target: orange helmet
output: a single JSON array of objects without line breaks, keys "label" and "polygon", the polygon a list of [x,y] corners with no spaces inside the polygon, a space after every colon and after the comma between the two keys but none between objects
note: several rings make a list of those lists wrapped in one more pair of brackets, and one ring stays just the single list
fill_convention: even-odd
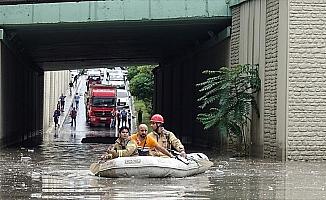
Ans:
[{"label": "orange helmet", "polygon": [[151,120],[151,122],[160,123],[164,123],[164,118],[159,114],[154,114],[151,118],[150,122]]}]

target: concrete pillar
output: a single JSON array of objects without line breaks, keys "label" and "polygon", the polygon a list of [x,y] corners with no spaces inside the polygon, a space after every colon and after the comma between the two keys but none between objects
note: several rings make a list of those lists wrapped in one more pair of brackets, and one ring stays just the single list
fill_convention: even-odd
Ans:
[{"label": "concrete pillar", "polygon": [[41,132],[42,128],[42,110],[41,108],[43,99],[43,95],[40,95],[42,84],[39,83],[43,78],[43,72],[31,63],[14,48],[14,44],[10,44],[10,40],[3,39],[0,44],[1,54],[0,64],[1,66],[0,78],[1,76],[1,118],[0,122],[1,136],[0,134],[1,145],[19,144],[25,140],[28,140]]},{"label": "concrete pillar", "polygon": [[0,30],[0,141],[2,140],[4,136],[3,121],[3,97],[2,99],[3,95],[2,82],[1,80],[3,79],[2,76],[2,67],[3,69],[2,60],[3,42],[2,44],[3,35],[2,35],[3,33],[1,29]]},{"label": "concrete pillar", "polygon": [[276,157],[278,160],[285,161],[287,160],[286,149],[288,130],[288,2],[279,0],[279,24],[277,60],[278,64],[277,83],[277,115],[276,140],[277,149],[276,150]]},{"label": "concrete pillar", "polygon": [[194,145],[201,144],[205,146],[210,143],[216,141],[217,133],[216,131],[204,131],[202,126],[196,119],[199,109],[197,100],[199,96],[196,84],[200,82],[204,79],[201,73],[203,69],[217,69],[221,66],[225,66],[229,61],[229,57],[224,55],[228,54],[230,47],[229,40],[225,40],[189,53],[182,56],[175,60],[169,60],[158,67],[155,71],[155,88],[156,88],[154,96],[154,111],[162,114],[166,119],[166,128],[173,131],[181,139],[184,144],[190,144]]},{"label": "concrete pillar", "polygon": [[185,112],[182,116],[182,124],[181,129],[185,131],[188,135],[185,135],[183,139],[184,143],[190,143],[192,142],[192,138],[195,130],[193,130],[193,124],[197,122],[192,121],[192,115],[195,113],[192,113],[193,109],[194,96],[193,95],[193,83],[193,70],[195,66],[192,61],[188,60],[186,62],[182,64],[183,72],[185,77],[187,77],[188,78],[184,79],[183,91],[182,108]]},{"label": "concrete pillar", "polygon": [[43,113],[43,129],[44,131],[49,127],[50,123],[50,113],[51,115],[50,108],[50,99],[49,101],[50,95],[50,82],[51,84],[50,77],[50,72],[45,72],[44,75],[44,96]]}]

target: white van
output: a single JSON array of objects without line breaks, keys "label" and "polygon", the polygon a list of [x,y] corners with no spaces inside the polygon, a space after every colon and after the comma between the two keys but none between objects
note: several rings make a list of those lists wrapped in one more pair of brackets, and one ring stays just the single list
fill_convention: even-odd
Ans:
[{"label": "white van", "polygon": [[118,106],[127,107],[129,106],[129,94],[127,90],[123,89],[117,89],[117,104]]}]

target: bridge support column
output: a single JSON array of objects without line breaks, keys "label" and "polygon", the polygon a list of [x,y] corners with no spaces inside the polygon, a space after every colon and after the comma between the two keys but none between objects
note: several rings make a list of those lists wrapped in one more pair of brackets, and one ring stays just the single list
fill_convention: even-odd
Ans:
[{"label": "bridge support column", "polygon": [[165,124],[167,128],[172,131],[186,144],[192,144],[192,146],[212,146],[212,144],[216,147],[221,144],[218,140],[218,134],[216,130],[204,131],[202,125],[197,121],[196,117],[199,112],[197,99],[199,98],[197,83],[202,82],[205,77],[200,73],[205,69],[217,70],[221,66],[229,65],[229,56],[227,56],[229,49],[229,39],[226,39],[208,47],[199,49],[193,53],[186,54],[175,60],[169,60],[164,63],[161,63],[154,73],[155,75],[155,88],[156,88],[154,96],[154,112],[161,113],[165,118]]},{"label": "bridge support column", "polygon": [[3,119],[3,108],[2,104],[3,106],[2,93],[2,66],[3,68],[2,61],[2,54],[3,48],[2,46],[4,45],[2,41],[4,39],[3,34],[4,34],[2,29],[0,29],[0,95],[1,93],[0,100],[0,141],[4,136]]},{"label": "bridge support column", "polygon": [[12,38],[10,39],[6,38],[2,30],[1,32],[0,49],[0,91],[1,95],[0,102],[0,140],[1,146],[5,145],[18,144],[23,141],[40,135],[42,131],[42,118],[43,110],[42,106],[43,100],[43,72],[34,66],[30,65],[30,62],[24,60],[24,58],[15,47],[15,42]]}]

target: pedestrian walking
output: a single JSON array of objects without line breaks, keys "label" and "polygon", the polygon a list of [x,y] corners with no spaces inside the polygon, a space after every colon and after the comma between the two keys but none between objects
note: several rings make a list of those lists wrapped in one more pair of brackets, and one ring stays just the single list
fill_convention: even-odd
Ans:
[{"label": "pedestrian walking", "polygon": [[70,97],[72,94],[73,87],[74,85],[72,81],[71,80],[69,84],[70,92]]},{"label": "pedestrian walking", "polygon": [[77,83],[78,75],[75,75],[74,77],[74,81],[72,82],[76,85],[74,86],[77,86]]},{"label": "pedestrian walking", "polygon": [[127,126],[127,112],[124,107],[123,109],[120,113],[121,117],[121,125],[123,126]]},{"label": "pedestrian walking", "polygon": [[58,125],[59,128],[59,122],[58,124],[59,117],[61,114],[59,109],[58,108],[54,111],[53,115],[53,119],[55,124],[55,129],[56,129]]},{"label": "pedestrian walking", "polygon": [[116,120],[116,112],[112,112],[112,117],[111,121],[110,128],[115,128]]},{"label": "pedestrian walking", "polygon": [[59,104],[61,104],[59,99],[57,103],[56,109],[60,111],[61,109],[61,105]]},{"label": "pedestrian walking", "polygon": [[117,127],[119,130],[120,126],[121,118],[120,112],[118,109],[116,112],[116,121]]},{"label": "pedestrian walking", "polygon": [[143,110],[142,112],[141,107],[138,112],[138,125],[141,124],[142,124],[142,118]]},{"label": "pedestrian walking", "polygon": [[78,93],[77,92],[74,98],[75,103],[76,107],[77,110],[79,106],[79,103],[80,97]]},{"label": "pedestrian walking", "polygon": [[61,111],[64,112],[65,100],[66,96],[63,95],[63,92],[59,98],[60,99]]},{"label": "pedestrian walking", "polygon": [[127,115],[128,126],[131,131],[131,127],[132,115],[129,109]]},{"label": "pedestrian walking", "polygon": [[76,123],[77,111],[75,107],[74,106],[70,113],[71,119],[71,126],[76,126]]}]

